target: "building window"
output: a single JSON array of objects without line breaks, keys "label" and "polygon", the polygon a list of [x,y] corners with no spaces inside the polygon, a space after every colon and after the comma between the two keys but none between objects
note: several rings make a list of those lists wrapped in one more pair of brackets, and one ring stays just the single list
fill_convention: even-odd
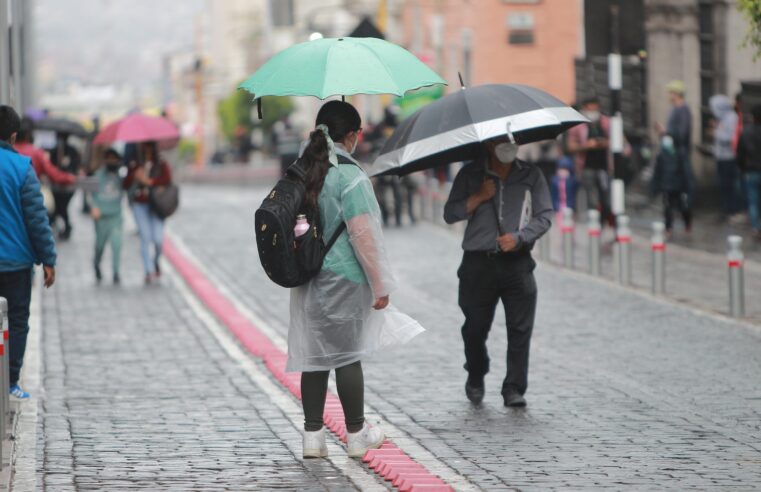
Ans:
[{"label": "building window", "polygon": [[534,43],[534,28],[535,24],[533,14],[524,12],[510,13],[507,18],[508,36],[508,43],[514,45],[530,45]]},{"label": "building window", "polygon": [[714,11],[713,2],[709,0],[701,0],[699,6],[699,26],[700,30],[699,37],[700,48],[701,118],[701,138],[703,142],[710,142],[710,136],[708,130],[708,124],[712,117],[709,105],[709,98],[717,92],[717,84],[716,61],[715,57],[716,41],[714,26]]},{"label": "building window", "polygon": [[270,0],[270,8],[272,25],[275,27],[289,27],[294,25],[294,0]]}]

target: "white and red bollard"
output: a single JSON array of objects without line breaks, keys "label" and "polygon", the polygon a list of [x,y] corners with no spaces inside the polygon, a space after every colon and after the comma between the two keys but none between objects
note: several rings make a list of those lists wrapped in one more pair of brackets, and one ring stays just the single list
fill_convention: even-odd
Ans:
[{"label": "white and red bollard", "polygon": [[618,268],[618,282],[623,285],[631,285],[632,281],[631,243],[631,231],[629,227],[629,217],[625,215],[620,215],[617,217],[616,244],[615,244]]},{"label": "white and red bollard", "polygon": [[666,249],[665,238],[665,227],[663,222],[653,222],[652,226],[653,232],[651,239],[652,261],[652,282],[651,289],[652,293],[657,295],[665,293],[665,283],[666,279],[665,272],[665,253]]},{"label": "white and red bollard", "polygon": [[742,237],[734,235],[728,237],[728,245],[729,247],[727,256],[728,260],[729,288],[729,300],[730,314],[734,317],[743,317],[745,310],[744,276],[743,269],[744,256],[741,249],[742,241]]},{"label": "white and red bollard", "polygon": [[588,212],[588,224],[587,228],[588,238],[588,249],[589,255],[588,259],[589,267],[589,273],[596,276],[601,276],[601,259],[600,250],[601,234],[600,211],[591,208]]},{"label": "white and red bollard", "polygon": [[[2,399],[0,399],[0,422],[0,471],[4,469],[3,454],[3,441],[6,436],[6,428],[10,419],[7,412],[9,404],[9,395],[7,387],[9,374],[7,368],[7,355],[6,350],[7,344],[4,337],[0,337],[0,378],[3,382],[0,385],[0,391],[2,391]],[[8,322],[8,315],[7,317],[8,308],[7,299],[0,297],[0,328],[5,333]]]},{"label": "white and red bollard", "polygon": [[561,225],[562,241],[564,267],[574,269],[574,234],[575,226],[573,216],[573,210],[570,208],[564,208],[562,211],[562,221]]}]

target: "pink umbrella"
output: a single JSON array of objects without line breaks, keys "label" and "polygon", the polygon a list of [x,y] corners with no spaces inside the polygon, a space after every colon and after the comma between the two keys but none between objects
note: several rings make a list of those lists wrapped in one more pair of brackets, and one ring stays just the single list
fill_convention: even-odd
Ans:
[{"label": "pink umbrella", "polygon": [[128,143],[134,143],[150,141],[174,141],[175,144],[180,136],[178,128],[170,121],[164,118],[146,115],[141,113],[133,113],[106,126],[96,137],[94,141],[95,144],[110,144],[117,141]]}]

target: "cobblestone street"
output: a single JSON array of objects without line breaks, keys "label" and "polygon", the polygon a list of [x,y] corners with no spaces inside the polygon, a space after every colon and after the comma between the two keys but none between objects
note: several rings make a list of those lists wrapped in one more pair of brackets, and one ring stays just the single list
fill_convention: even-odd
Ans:
[{"label": "cobblestone street", "polygon": [[[499,388],[505,369],[504,315],[498,311],[489,344],[493,362],[483,406],[473,408],[465,398],[456,273],[461,254],[459,235],[440,227],[422,223],[414,228],[388,228],[386,236],[400,286],[391,301],[429,330],[405,347],[369,358],[365,365],[367,417],[383,426],[393,443],[457,489],[507,490],[670,489],[754,490],[761,479],[761,327],[720,317],[546,264],[537,266],[540,301],[533,345],[527,410],[503,408]],[[161,285],[143,287],[136,238],[128,226],[124,251],[122,287],[95,284],[91,266],[92,225],[80,217],[72,242],[61,244],[57,285],[36,298],[41,304],[41,386],[23,412],[38,410],[35,486],[28,490],[268,490],[367,490],[389,486],[364,465],[348,459],[336,438],[330,442],[331,460],[301,460],[300,405],[252,354],[245,353],[167,264]],[[253,240],[253,213],[267,189],[184,186],[181,212],[169,222],[170,237],[234,305],[281,348],[287,332],[288,292],[269,281],[261,269]]]}]

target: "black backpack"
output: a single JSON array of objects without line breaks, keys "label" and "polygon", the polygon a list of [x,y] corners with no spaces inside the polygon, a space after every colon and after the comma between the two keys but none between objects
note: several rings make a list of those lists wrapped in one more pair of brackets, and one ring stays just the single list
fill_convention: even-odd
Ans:
[{"label": "black backpack", "polygon": [[[288,288],[296,287],[305,283],[319,273],[326,255],[346,227],[343,220],[326,244],[323,237],[319,209],[307,206],[305,202],[306,189],[305,185],[306,169],[303,161],[299,159],[287,169],[285,177],[281,178],[255,213],[255,229],[259,258],[264,269],[269,278],[278,285]],[[293,235],[298,214],[305,214],[311,229],[297,238]],[[356,165],[355,163],[339,155],[338,160],[339,165]]]}]

